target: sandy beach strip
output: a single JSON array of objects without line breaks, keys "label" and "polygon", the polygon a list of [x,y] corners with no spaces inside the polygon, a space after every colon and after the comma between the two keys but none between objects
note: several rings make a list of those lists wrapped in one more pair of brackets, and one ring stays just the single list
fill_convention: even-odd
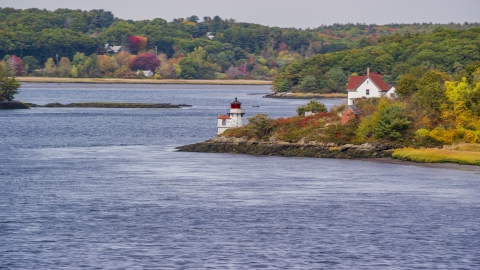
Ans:
[{"label": "sandy beach strip", "polygon": [[107,78],[65,78],[43,77],[16,77],[17,80],[21,82],[44,83],[91,83],[114,84],[186,84],[209,85],[270,85],[273,83],[270,81],[254,80],[192,80],[170,79],[164,79],[160,80],[152,79],[129,79]]}]

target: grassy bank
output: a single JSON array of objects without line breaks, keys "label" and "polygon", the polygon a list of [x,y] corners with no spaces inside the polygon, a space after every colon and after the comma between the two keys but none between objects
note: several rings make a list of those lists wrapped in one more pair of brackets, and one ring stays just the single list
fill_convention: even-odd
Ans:
[{"label": "grassy bank", "polygon": [[[470,151],[472,148],[467,146],[457,148],[456,150],[451,150],[457,147],[445,147],[444,149],[426,148],[415,149],[413,148],[402,148],[396,149],[392,155],[392,158],[403,160],[426,163],[451,163],[462,164],[475,165],[480,166],[480,152],[476,151]],[[469,151],[465,151],[459,150],[458,149],[469,149]],[[475,147],[473,149],[479,149]]]},{"label": "grassy bank", "polygon": [[21,82],[49,83],[95,83],[112,84],[116,83],[123,84],[185,84],[208,85],[271,85],[272,81],[248,80],[191,80],[169,79],[155,80],[157,79],[128,79],[106,78],[64,78],[42,77],[17,77],[17,80]]},{"label": "grassy bank", "polygon": [[326,99],[339,98],[337,99],[343,98],[347,98],[348,95],[345,93],[329,93],[325,94],[315,93],[310,93],[290,92],[273,92],[264,97],[272,98],[276,98],[295,99]]},{"label": "grassy bank", "polygon": [[294,98],[302,98],[306,99],[319,98],[347,98],[348,95],[343,93],[333,93],[323,94],[305,93],[292,93],[291,97]]}]

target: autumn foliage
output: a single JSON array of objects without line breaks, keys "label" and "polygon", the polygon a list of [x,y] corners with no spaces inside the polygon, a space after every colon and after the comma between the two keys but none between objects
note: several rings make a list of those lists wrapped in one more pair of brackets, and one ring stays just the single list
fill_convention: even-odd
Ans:
[{"label": "autumn foliage", "polygon": [[21,76],[23,72],[23,64],[21,58],[17,57],[16,55],[12,55],[7,61],[7,62],[14,71],[16,76]]},{"label": "autumn foliage", "polygon": [[138,52],[144,50],[145,50],[147,43],[147,37],[141,36],[131,36],[129,37],[130,45],[130,50],[133,52]]},{"label": "autumn foliage", "polygon": [[159,65],[160,67],[160,60],[156,58],[154,54],[148,53],[142,53],[134,58],[131,64],[131,69],[134,70],[149,70],[154,71]]}]

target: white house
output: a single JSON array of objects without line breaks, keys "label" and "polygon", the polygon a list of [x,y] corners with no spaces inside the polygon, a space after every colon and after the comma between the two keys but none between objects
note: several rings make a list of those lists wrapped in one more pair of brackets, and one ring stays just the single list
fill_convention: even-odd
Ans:
[{"label": "white house", "polygon": [[353,105],[355,99],[361,98],[380,97],[385,96],[389,98],[396,98],[397,96],[395,91],[395,87],[391,87],[386,84],[382,79],[382,75],[375,73],[370,73],[369,69],[367,69],[367,75],[359,76],[350,76],[347,87],[348,97],[348,105]]},{"label": "white house", "polygon": [[146,78],[151,77],[155,74],[151,71],[149,70],[142,70],[144,71],[137,70],[136,74],[139,75],[140,73],[141,71]]},{"label": "white house", "polygon": [[105,51],[108,53],[112,53],[117,54],[122,51],[122,46],[111,46],[110,44],[106,44],[105,47]]},{"label": "white house", "polygon": [[206,35],[211,41],[215,36],[211,33],[213,32],[207,32]]},{"label": "white house", "polygon": [[241,107],[241,103],[235,97],[235,99],[231,104],[230,108],[230,112],[226,115],[219,115],[217,118],[217,135],[222,133],[226,130],[230,128],[241,127],[242,125],[242,119],[244,114],[242,111]]}]

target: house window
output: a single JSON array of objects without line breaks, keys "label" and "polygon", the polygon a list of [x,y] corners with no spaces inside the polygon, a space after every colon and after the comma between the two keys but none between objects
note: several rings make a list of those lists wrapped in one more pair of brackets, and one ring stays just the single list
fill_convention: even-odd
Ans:
[{"label": "house window", "polygon": [[222,119],[222,125],[225,126],[226,124],[226,120],[224,119]]},{"label": "house window", "polygon": [[369,95],[370,94],[370,90],[368,89],[366,89],[366,95]]},{"label": "house window", "polygon": [[395,93],[391,93],[390,96],[393,98],[395,98]]}]

